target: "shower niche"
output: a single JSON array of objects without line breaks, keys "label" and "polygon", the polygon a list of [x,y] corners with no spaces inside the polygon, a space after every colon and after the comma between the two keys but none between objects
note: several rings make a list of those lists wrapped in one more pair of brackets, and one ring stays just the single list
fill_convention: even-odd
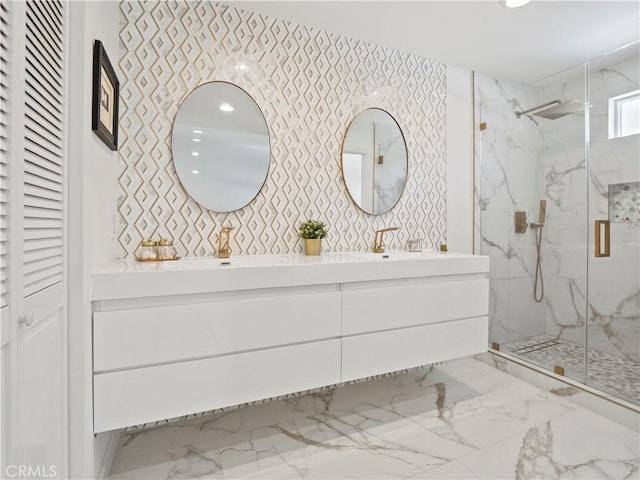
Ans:
[{"label": "shower niche", "polygon": [[[481,75],[476,75],[476,124],[487,124],[485,129],[476,131],[475,156],[475,253],[491,256],[489,344],[505,353],[586,384],[635,405],[640,405],[640,166],[636,155],[640,148],[640,133],[610,139],[611,124],[621,119],[611,117],[611,100],[628,96],[640,89],[640,44],[636,43],[539,81],[525,85]],[[596,231],[597,222],[608,227],[608,236]],[[609,257],[597,256],[596,247],[609,252]]]}]

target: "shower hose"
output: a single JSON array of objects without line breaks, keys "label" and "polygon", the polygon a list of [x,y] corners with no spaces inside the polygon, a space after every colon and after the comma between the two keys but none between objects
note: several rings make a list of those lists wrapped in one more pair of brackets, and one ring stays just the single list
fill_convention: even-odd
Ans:
[{"label": "shower hose", "polygon": [[[541,263],[541,251],[542,235],[543,225],[539,224],[535,225],[536,245],[536,251],[537,255],[535,273],[534,294],[534,298],[536,302],[540,303],[544,296],[544,287]],[[540,286],[540,291],[538,294],[538,286]]]}]

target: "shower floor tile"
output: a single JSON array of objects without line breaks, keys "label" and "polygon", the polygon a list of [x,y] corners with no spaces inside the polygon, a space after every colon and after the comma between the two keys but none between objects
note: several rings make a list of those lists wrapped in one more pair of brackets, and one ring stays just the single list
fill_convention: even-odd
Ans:
[{"label": "shower floor tile", "polygon": [[[584,346],[562,340],[547,334],[536,335],[536,336],[500,345],[501,350],[548,369],[552,371],[556,365],[564,368],[565,376],[578,381],[584,381]],[[589,385],[613,394],[636,405],[640,405],[640,364],[618,356],[590,349],[589,354],[588,383]]]}]

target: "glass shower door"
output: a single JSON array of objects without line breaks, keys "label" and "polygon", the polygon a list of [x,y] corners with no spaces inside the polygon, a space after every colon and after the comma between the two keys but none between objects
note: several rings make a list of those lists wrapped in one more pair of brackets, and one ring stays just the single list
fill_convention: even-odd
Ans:
[{"label": "glass shower door", "polygon": [[587,313],[587,267],[586,263],[587,237],[587,208],[585,126],[585,66],[581,65],[527,86],[506,84],[493,79],[478,79],[479,112],[481,129],[476,146],[476,252],[490,256],[490,342],[493,347],[537,365],[580,381],[585,382],[585,328]]},{"label": "glass shower door", "polygon": [[589,305],[587,346],[587,383],[599,389],[636,404],[640,404],[640,80],[640,43],[635,44],[589,61],[589,166],[589,212],[588,293]]}]

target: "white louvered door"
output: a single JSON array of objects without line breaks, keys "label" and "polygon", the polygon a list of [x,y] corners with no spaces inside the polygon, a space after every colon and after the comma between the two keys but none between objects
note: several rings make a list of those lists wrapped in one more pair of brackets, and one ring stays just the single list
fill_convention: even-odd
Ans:
[{"label": "white louvered door", "polygon": [[0,6],[0,371],[1,375],[0,398],[0,433],[1,456],[0,467],[3,472],[9,455],[10,435],[10,400],[9,391],[10,379],[8,373],[10,364],[10,320],[11,316],[8,305],[9,271],[8,265],[9,205],[9,177],[8,173],[9,151],[9,90],[8,86],[9,76],[9,47],[8,43],[9,37],[8,23],[9,19],[8,4],[1,1]]},{"label": "white louvered door", "polygon": [[7,179],[9,223],[7,304],[10,309],[9,340],[10,379],[11,445],[4,465],[24,466],[33,477],[64,478],[67,474],[67,387],[65,287],[64,283],[65,183],[64,163],[66,136],[65,2],[30,0],[26,2],[8,2],[8,109],[9,138],[7,143],[8,173]]}]

